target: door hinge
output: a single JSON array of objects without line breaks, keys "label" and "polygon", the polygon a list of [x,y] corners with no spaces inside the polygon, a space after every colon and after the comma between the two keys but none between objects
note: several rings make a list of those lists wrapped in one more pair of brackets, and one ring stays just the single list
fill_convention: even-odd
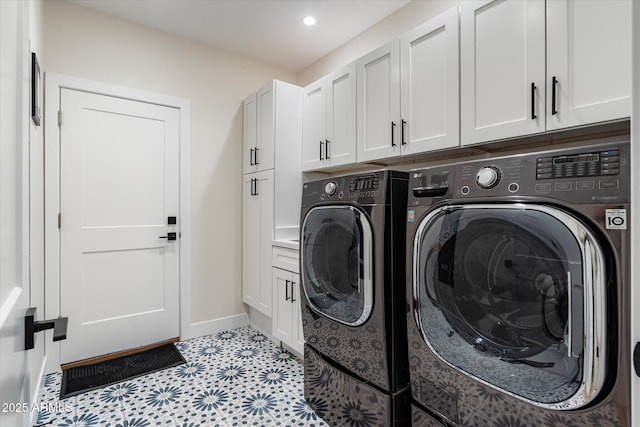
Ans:
[{"label": "door hinge", "polygon": [[61,127],[62,123],[62,112],[60,109],[58,112],[58,126]]},{"label": "door hinge", "polygon": [[61,229],[61,213],[58,213],[57,221],[58,229]]}]

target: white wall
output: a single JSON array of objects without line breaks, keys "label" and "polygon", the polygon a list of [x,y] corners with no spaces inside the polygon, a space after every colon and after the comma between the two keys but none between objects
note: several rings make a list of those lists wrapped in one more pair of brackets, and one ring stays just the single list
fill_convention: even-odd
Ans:
[{"label": "white wall", "polygon": [[434,17],[460,4],[459,0],[414,0],[370,28],[306,68],[297,73],[297,84],[302,86],[306,85],[375,49],[389,42]]},{"label": "white wall", "polygon": [[272,78],[295,83],[295,74],[229,53],[214,49],[59,0],[47,0],[44,4],[43,30],[45,70],[188,99],[191,104],[191,164],[192,236],[191,291],[192,323],[203,323],[246,313],[241,298],[241,219],[242,188],[241,184],[242,116],[242,98]]}]

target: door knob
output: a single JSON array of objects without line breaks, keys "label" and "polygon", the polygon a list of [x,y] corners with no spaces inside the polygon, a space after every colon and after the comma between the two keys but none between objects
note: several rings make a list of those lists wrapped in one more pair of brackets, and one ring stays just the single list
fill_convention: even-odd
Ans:
[{"label": "door knob", "polygon": [[160,239],[166,239],[170,241],[178,239],[177,238],[177,233],[175,232],[168,232],[166,236],[159,236]]}]

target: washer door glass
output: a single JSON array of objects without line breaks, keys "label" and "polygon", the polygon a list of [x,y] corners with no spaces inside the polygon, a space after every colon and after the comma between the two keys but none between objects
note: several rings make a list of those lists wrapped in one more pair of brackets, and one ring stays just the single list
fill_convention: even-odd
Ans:
[{"label": "washer door glass", "polygon": [[[430,213],[419,226],[414,242],[414,293],[418,325],[429,347],[446,363],[494,387],[535,404],[556,408],[579,407],[594,396],[593,390],[584,390],[586,381],[593,385],[589,365],[597,364],[596,369],[604,371],[604,355],[599,356],[593,349],[606,343],[594,343],[603,329],[601,318],[585,328],[585,312],[589,319],[603,317],[601,304],[593,301],[597,297],[604,299],[604,273],[603,256],[590,232],[578,221],[561,211],[544,206],[518,205],[465,205],[440,208]],[[593,388],[601,387],[602,379],[598,378]]]},{"label": "washer door glass", "polygon": [[305,216],[302,227],[301,253],[303,281],[303,289],[309,305],[314,311],[339,322],[353,326],[363,324],[370,315],[372,306],[372,229],[365,213],[356,207],[346,206],[314,207]]}]

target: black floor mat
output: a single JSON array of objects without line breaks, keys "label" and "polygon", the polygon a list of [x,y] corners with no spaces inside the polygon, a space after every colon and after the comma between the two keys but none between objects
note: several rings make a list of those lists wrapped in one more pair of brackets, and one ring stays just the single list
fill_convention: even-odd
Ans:
[{"label": "black floor mat", "polygon": [[75,367],[63,371],[60,399],[62,399],[133,378],[185,363],[185,359],[173,344],[167,344],[152,349],[102,362],[89,365]]}]

